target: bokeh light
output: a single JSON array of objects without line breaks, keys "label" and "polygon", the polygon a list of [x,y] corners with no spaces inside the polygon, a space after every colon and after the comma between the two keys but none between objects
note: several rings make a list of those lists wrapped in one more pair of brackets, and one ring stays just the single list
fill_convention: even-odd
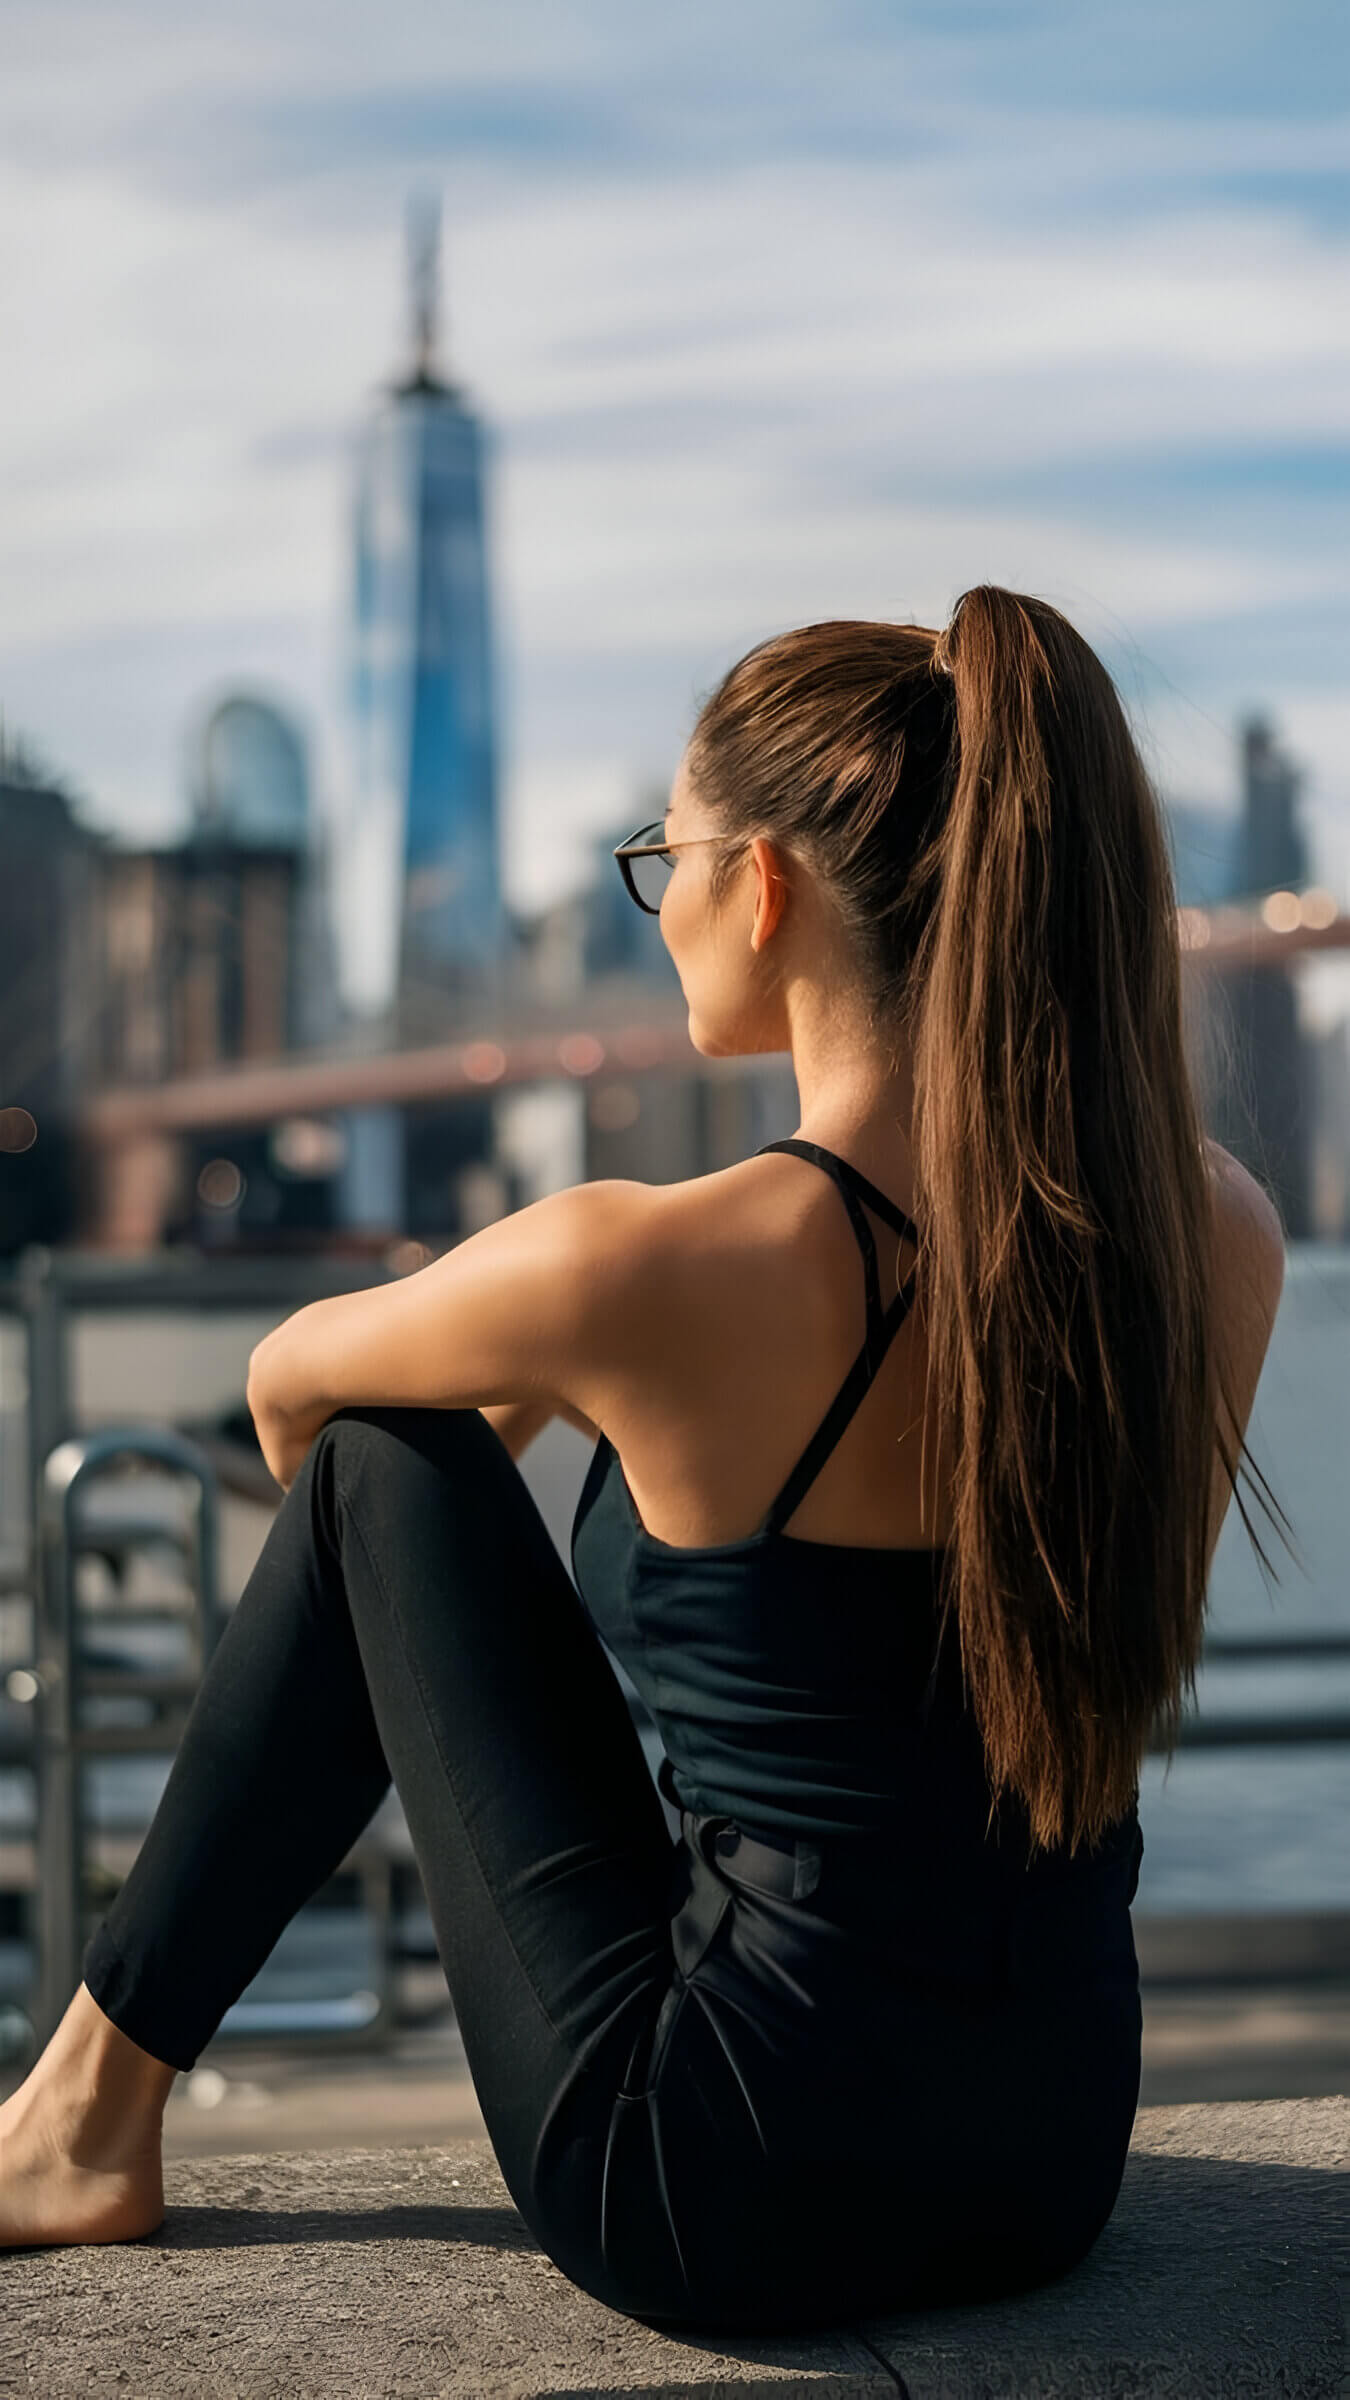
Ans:
[{"label": "bokeh light", "polygon": [[21,1107],[13,1106],[0,1109],[0,1153],[17,1154],[30,1149],[38,1139],[36,1121],[29,1111]]},{"label": "bokeh light", "polygon": [[207,1162],[198,1175],[196,1190],[199,1198],[206,1207],[218,1210],[232,1210],[240,1204],[246,1189],[246,1179],[238,1166],[231,1160],[221,1157]]}]

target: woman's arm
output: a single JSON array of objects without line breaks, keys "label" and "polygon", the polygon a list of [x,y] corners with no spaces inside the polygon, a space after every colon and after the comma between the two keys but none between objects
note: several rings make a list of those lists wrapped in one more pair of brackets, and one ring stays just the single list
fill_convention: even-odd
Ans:
[{"label": "woman's arm", "polygon": [[593,1434],[609,1393],[644,1339],[643,1309],[650,1303],[645,1234],[653,1195],[647,1186],[610,1179],[556,1193],[482,1229],[429,1266],[395,1283],[310,1303],[267,1334],[250,1358],[247,1397],[268,1466],[287,1489],[316,1434],[331,1416],[347,1406],[386,1405],[512,1408],[506,1440],[522,1449],[554,1412]]},{"label": "woman's arm", "polygon": [[[1285,1272],[1284,1232],[1279,1214],[1266,1192],[1232,1155],[1208,1137],[1204,1146],[1210,1173],[1212,1254],[1211,1273],[1217,1349],[1236,1415],[1220,1400],[1220,1424],[1230,1448],[1245,1435],[1278,1309]],[[1234,1488],[1217,1445],[1212,1460],[1207,1552],[1207,1573]]]}]

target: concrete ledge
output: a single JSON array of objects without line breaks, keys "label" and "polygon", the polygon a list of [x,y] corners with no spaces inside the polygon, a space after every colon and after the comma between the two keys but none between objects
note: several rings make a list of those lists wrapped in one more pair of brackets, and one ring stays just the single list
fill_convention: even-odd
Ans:
[{"label": "concrete ledge", "polygon": [[1142,2110],[1120,2202],[1093,2256],[1061,2284],[998,2306],[924,2313],[803,2339],[672,2338],[632,2323],[579,2293],[537,2248],[510,2202],[488,2145],[180,2162],[168,2170],[169,2214],[162,2232],[141,2244],[0,2255],[0,2395],[11,2400],[383,2400],[609,2394],[688,2396],[732,2390],[942,2400],[1125,2400],[1340,2395],[1346,2368],[1344,2301],[1350,2288],[1350,2101],[1339,2099]]}]

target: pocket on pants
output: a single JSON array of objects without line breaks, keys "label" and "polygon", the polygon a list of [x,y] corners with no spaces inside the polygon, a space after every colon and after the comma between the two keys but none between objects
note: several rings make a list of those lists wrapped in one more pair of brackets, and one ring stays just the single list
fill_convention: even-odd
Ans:
[{"label": "pocket on pants", "polygon": [[702,1847],[690,1842],[687,1834],[684,1843],[688,1872],[688,1891],[671,1918],[671,1941],[675,1966],[685,1980],[692,1976],[716,1936],[734,1897],[731,1887],[711,1865]]}]

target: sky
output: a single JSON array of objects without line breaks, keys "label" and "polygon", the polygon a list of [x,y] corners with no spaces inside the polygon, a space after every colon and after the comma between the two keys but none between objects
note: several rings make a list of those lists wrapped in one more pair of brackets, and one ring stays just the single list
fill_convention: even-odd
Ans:
[{"label": "sky", "polygon": [[1317,871],[1350,898],[1350,31],[1341,0],[1111,0],[681,0],[267,0],[0,1],[6,72],[0,85],[0,713],[70,780],[91,820],[140,839],[182,826],[193,729],[226,687],[280,697],[306,727],[321,792],[343,771],[341,696],[352,438],[377,390],[408,358],[402,227],[410,191],[438,191],[444,211],[445,361],[490,429],[489,514],[503,742],[503,853],[508,899],[534,909],[583,880],[590,845],[656,812],[701,698],[742,650],[782,625],[847,614],[943,622],[964,587],[986,579],[1045,596],[1069,613],[1115,673],[1153,773],[1169,797],[1231,806],[1239,717],[1260,708],[1302,766]]}]

